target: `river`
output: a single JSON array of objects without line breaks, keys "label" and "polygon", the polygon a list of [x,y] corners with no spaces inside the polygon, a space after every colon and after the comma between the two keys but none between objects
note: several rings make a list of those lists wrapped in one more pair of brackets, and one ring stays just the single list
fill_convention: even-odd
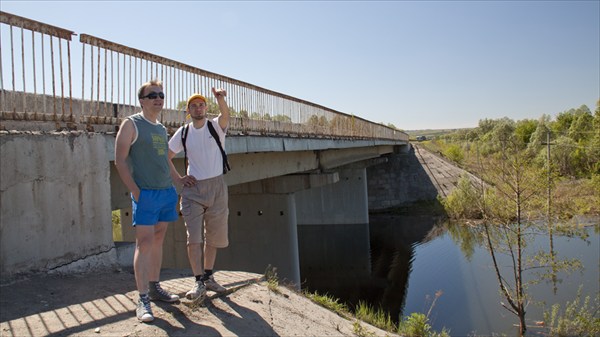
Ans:
[{"label": "river", "polygon": [[[500,305],[507,300],[502,297],[490,253],[464,225],[450,225],[432,216],[413,216],[371,215],[369,227],[354,225],[341,225],[309,229],[319,235],[312,243],[319,248],[313,250],[311,257],[301,256],[302,289],[330,295],[351,307],[362,301],[376,308],[381,308],[391,315],[392,319],[415,312],[427,313],[434,330],[449,329],[452,336],[486,336],[497,334],[517,335],[518,318]],[[583,219],[588,226],[583,229],[583,236],[553,233],[553,255],[556,260],[569,260],[572,267],[581,263],[582,268],[570,272],[558,271],[544,278],[551,269],[538,268],[525,271],[524,276],[529,285],[526,292],[530,297],[526,315],[529,336],[542,332],[543,310],[558,302],[563,308],[566,303],[575,299],[580,288],[582,297],[589,296],[593,299],[600,291],[599,219]],[[550,251],[549,235],[537,233],[528,237],[525,255],[531,257],[541,251]],[[499,267],[505,277],[510,277],[512,261],[507,254],[498,254]],[[364,238],[367,230],[369,239],[367,243]]]}]

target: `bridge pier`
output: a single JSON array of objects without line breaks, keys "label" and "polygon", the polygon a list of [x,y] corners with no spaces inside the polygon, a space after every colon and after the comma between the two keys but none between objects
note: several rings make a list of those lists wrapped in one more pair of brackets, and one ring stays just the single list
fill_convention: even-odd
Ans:
[{"label": "bridge pier", "polygon": [[[366,169],[362,167],[342,169],[338,172],[319,174],[309,174],[291,175],[231,186],[229,190],[230,199],[229,234],[230,246],[220,250],[217,259],[218,269],[237,270],[264,273],[268,266],[276,267],[280,280],[295,284],[299,289],[309,274],[320,274],[334,276],[338,283],[357,278],[344,276],[358,274],[368,275],[370,271],[369,250],[369,228],[366,175]],[[331,265],[337,266],[332,270]]]},{"label": "bridge pier", "polygon": [[219,269],[249,271],[264,274],[269,266],[275,267],[280,280],[295,284],[299,284],[300,277],[298,251],[296,212],[294,197],[293,193],[283,194],[236,194],[230,195],[229,240],[229,247],[219,250],[216,265]]},{"label": "bridge pier", "polygon": [[294,192],[317,187],[337,182],[339,178],[337,173],[320,174],[313,174],[295,174],[235,185],[229,187],[229,239],[230,243],[229,247],[219,250],[217,264],[219,269],[238,270],[262,273],[270,266],[276,268],[280,280],[300,286],[300,276],[297,219],[297,205]]},{"label": "bridge pier", "polygon": [[[300,263],[300,269],[302,280],[302,285],[312,289],[342,288],[353,287],[355,282],[360,279],[360,275],[368,276],[371,272],[369,223],[366,168],[359,166],[355,168],[346,168],[339,171],[340,181],[334,184],[308,190],[296,192],[296,205],[298,216],[298,228]],[[319,280],[319,284],[311,283],[315,280]]]}]

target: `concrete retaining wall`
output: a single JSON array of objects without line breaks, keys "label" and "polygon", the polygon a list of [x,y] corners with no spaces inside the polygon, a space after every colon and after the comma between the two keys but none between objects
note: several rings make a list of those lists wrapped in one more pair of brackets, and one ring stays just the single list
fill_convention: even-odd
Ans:
[{"label": "concrete retaining wall", "polygon": [[95,263],[112,263],[116,258],[112,236],[110,197],[109,165],[111,153],[107,149],[107,137],[115,137],[101,134],[80,132],[37,133],[15,132],[1,132],[0,137],[0,262],[2,278],[23,272],[59,270],[74,262],[96,256],[101,256]]},{"label": "concrete retaining wall", "polygon": [[381,210],[423,200],[435,200],[439,192],[424,168],[415,155],[414,150],[412,147],[408,153],[395,153],[386,155],[387,163],[377,165],[367,168],[368,196],[369,210]]}]

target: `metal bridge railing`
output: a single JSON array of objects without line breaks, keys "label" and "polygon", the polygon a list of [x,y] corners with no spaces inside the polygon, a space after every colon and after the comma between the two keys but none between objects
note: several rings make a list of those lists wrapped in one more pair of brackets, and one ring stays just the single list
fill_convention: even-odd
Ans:
[{"label": "metal bridge railing", "polygon": [[[71,46],[71,37],[76,34],[70,31],[0,11],[1,34],[0,47],[0,115],[3,120],[22,121],[47,121],[64,122],[71,127],[93,129],[95,125],[119,125],[122,119],[140,110],[136,92],[141,84],[154,78],[163,81],[165,96],[165,107],[162,113],[162,123],[169,128],[175,128],[185,123],[185,103],[188,96],[197,92],[203,93],[209,100],[209,113],[218,114],[218,108],[210,93],[211,87],[221,87],[227,90],[227,101],[231,111],[230,134],[274,134],[309,137],[356,138],[386,139],[408,141],[408,135],[398,130],[351,115],[343,113],[306,101],[159,56],[85,34],[79,34],[79,44]],[[81,58],[80,68],[73,60],[72,54]]]}]

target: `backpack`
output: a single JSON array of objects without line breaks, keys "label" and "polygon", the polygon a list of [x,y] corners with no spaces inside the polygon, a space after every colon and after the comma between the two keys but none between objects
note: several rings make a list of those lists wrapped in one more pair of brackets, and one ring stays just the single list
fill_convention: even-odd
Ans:
[{"label": "backpack", "polygon": [[[223,148],[218,135],[211,122],[213,121],[207,120],[207,126],[211,135],[212,135],[216,142],[221,152],[223,161],[223,174],[225,174],[231,170],[230,166],[228,162],[227,155]],[[189,129],[190,124],[186,124],[182,130],[181,137],[184,150],[184,160],[186,169],[188,165],[187,156],[186,140]]]}]

